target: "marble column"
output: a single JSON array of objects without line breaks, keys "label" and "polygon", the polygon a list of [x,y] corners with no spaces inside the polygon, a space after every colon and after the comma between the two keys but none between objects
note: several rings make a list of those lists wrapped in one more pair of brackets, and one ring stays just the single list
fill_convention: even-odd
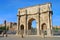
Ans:
[{"label": "marble column", "polygon": [[[51,36],[51,32],[50,21],[50,14],[48,14],[49,18],[48,16],[48,20],[47,31],[47,36]],[[48,11],[48,13],[49,13],[49,12]]]},{"label": "marble column", "polygon": [[20,21],[20,17],[18,15],[17,26],[17,36],[19,33],[19,29]]},{"label": "marble column", "polygon": [[37,35],[40,35],[40,9],[39,7],[38,12],[37,17],[38,15],[37,20]]},{"label": "marble column", "polygon": [[27,30],[26,19],[25,22],[24,31],[24,35],[28,34],[27,33]]},{"label": "marble column", "polygon": [[25,24],[24,31],[24,35],[28,34],[27,33],[27,10],[25,10]]},{"label": "marble column", "polygon": [[18,17],[17,20],[17,31],[16,35],[18,35]]},{"label": "marble column", "polygon": [[51,25],[50,23],[51,29],[51,34],[53,35],[52,31],[53,33],[52,26],[52,13],[50,13],[50,21]]},{"label": "marble column", "polygon": [[39,22],[37,22],[37,35],[41,34],[39,32]]},{"label": "marble column", "polygon": [[17,17],[18,15],[17,22],[17,31],[16,35],[20,34],[19,33],[19,29],[20,23],[20,10],[18,14]]}]

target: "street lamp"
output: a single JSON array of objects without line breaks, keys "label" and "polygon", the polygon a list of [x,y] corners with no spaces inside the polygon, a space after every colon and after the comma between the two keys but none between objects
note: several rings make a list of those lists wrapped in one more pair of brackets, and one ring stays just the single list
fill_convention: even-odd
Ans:
[{"label": "street lamp", "polygon": [[6,24],[6,20],[4,21],[5,27],[5,32],[7,38],[7,29]]}]

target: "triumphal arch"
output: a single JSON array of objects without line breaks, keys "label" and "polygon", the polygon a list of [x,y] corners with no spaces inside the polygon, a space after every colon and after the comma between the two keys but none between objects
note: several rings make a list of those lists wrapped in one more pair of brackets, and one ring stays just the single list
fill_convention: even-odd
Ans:
[{"label": "triumphal arch", "polygon": [[[26,36],[26,35],[42,35],[43,33],[47,36],[51,36],[52,34],[52,30],[51,32],[52,28],[52,16],[51,3],[44,3],[46,4],[42,4],[28,7],[24,8],[22,8],[18,9],[18,13],[17,17],[18,15],[17,28],[17,33],[18,35],[22,35],[22,34]],[[35,27],[36,31],[35,33],[36,34],[32,34],[32,30],[33,32],[34,33],[34,31],[31,29],[33,29],[31,26],[33,20],[36,20],[36,29]]]}]

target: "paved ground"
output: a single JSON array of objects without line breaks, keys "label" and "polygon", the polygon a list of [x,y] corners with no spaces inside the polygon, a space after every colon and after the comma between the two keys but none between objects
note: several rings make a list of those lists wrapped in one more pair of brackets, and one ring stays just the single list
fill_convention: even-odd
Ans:
[{"label": "paved ground", "polygon": [[38,36],[30,36],[22,38],[19,36],[15,36],[11,35],[13,36],[4,37],[0,36],[0,40],[60,40],[60,37],[47,37],[49,38],[45,37],[47,38],[42,38]]}]

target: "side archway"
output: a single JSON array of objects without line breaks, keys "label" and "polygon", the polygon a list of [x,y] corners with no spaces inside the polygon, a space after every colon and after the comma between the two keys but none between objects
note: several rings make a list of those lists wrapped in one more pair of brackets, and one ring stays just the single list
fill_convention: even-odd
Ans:
[{"label": "side archway", "polygon": [[23,24],[20,26],[21,30],[21,34],[24,34],[24,25]]},{"label": "side archway", "polygon": [[21,30],[24,30],[24,25],[21,25]]},{"label": "side archway", "polygon": [[43,23],[41,26],[42,33],[44,33],[44,35],[47,35],[47,27],[46,23]]}]

